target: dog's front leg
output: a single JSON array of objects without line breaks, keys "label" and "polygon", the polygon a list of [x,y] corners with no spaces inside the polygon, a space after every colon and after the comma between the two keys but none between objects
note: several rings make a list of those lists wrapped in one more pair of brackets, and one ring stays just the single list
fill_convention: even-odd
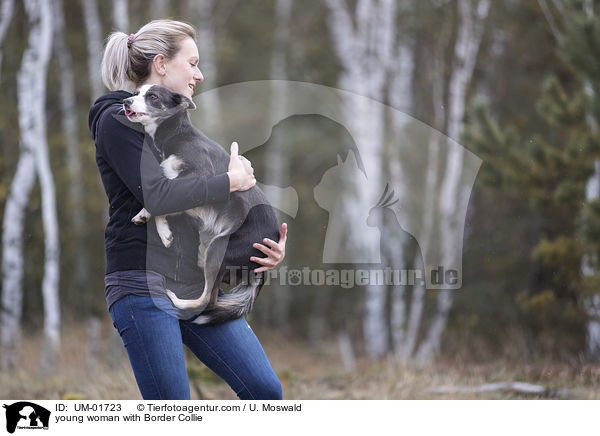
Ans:
[{"label": "dog's front leg", "polygon": [[131,223],[132,222],[137,225],[142,225],[144,224],[150,219],[151,215],[144,207],[138,214],[131,219]]},{"label": "dog's front leg", "polygon": [[166,216],[156,216],[155,219],[156,228],[160,238],[166,248],[170,247],[173,241],[173,235],[170,229]]}]

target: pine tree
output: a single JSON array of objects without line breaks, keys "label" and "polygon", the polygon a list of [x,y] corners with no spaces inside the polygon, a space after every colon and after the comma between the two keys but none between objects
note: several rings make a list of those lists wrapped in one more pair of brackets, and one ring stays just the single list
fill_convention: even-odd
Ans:
[{"label": "pine tree", "polygon": [[[486,163],[484,185],[513,199],[527,198],[528,212],[526,219],[536,221],[535,246],[531,253],[535,266],[529,286],[522,286],[525,290],[517,294],[517,303],[544,345],[579,352],[583,347],[585,322],[590,311],[586,308],[591,296],[599,292],[600,272],[595,263],[600,251],[600,196],[590,196],[590,185],[595,173],[595,161],[600,159],[597,128],[600,104],[597,91],[600,84],[600,65],[595,57],[600,51],[600,17],[594,14],[588,3],[576,2],[561,2],[561,31],[557,34],[557,52],[564,64],[542,84],[536,107],[545,124],[544,129],[530,139],[516,127],[500,127],[491,117],[487,109],[479,104],[473,111],[473,122],[466,139]],[[594,358],[594,353],[588,346],[589,356]]]}]

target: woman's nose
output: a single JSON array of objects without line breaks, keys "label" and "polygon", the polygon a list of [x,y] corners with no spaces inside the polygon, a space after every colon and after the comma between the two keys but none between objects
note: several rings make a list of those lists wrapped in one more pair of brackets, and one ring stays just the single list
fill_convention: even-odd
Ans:
[{"label": "woman's nose", "polygon": [[201,82],[205,79],[204,78],[200,70],[198,70],[197,74],[195,74],[194,78],[197,82]]}]

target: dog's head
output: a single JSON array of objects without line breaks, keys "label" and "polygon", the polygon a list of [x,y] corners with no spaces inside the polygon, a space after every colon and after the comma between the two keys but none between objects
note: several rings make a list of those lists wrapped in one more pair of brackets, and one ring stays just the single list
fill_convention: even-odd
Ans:
[{"label": "dog's head", "polygon": [[128,98],[123,101],[123,106],[125,114],[130,121],[140,123],[146,126],[156,126],[164,120],[169,118],[181,111],[188,109],[196,109],[195,104],[188,98],[180,94],[173,92],[167,88],[159,85],[144,85],[135,92],[133,96]]}]

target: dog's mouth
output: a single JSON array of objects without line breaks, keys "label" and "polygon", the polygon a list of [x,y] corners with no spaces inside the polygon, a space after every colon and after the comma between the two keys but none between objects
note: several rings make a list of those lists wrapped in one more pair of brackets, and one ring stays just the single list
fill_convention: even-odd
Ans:
[{"label": "dog's mouth", "polygon": [[147,114],[142,112],[135,112],[131,110],[126,107],[124,107],[124,112],[127,118],[133,121],[138,119]]}]

